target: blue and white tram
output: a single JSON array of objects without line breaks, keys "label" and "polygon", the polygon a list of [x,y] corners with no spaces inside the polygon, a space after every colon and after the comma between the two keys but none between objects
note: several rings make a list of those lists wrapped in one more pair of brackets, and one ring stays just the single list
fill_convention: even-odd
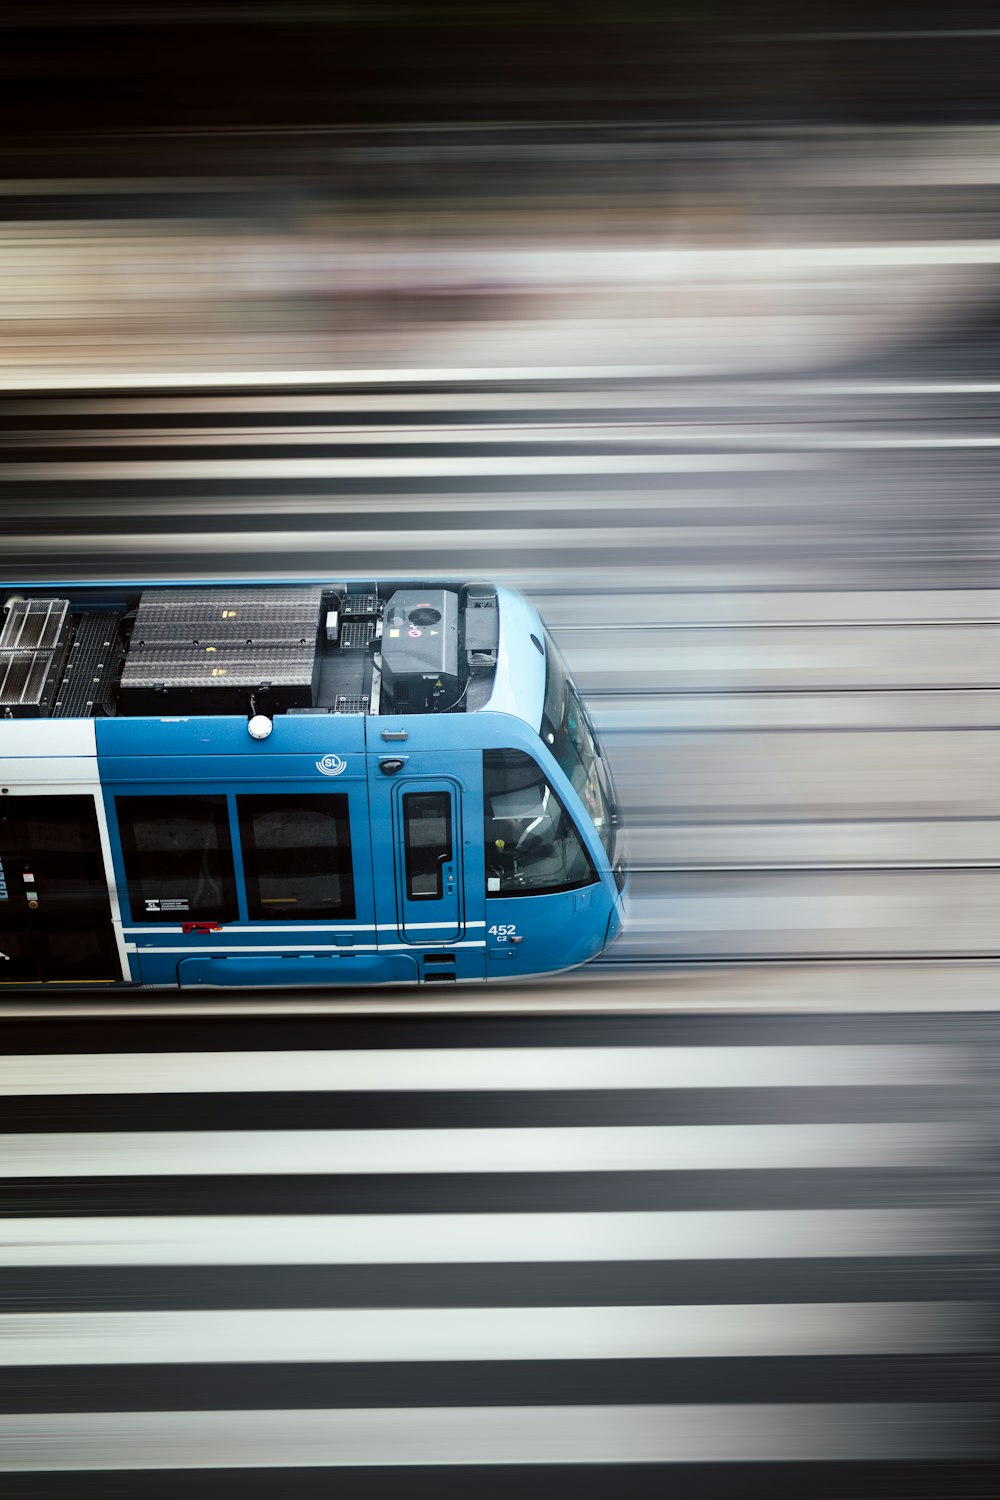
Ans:
[{"label": "blue and white tram", "polygon": [[94,584],[21,588],[7,594],[0,640],[0,985],[170,988],[448,984],[544,974],[581,964],[603,951],[622,927],[625,868],[612,780],[593,725],[536,609],[514,590],[483,584],[323,581],[314,583]]}]

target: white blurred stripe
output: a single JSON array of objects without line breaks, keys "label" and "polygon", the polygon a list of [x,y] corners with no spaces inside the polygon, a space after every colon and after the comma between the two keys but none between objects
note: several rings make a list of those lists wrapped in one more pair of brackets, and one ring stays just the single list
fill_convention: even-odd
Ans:
[{"label": "white blurred stripe", "polygon": [[0,1469],[7,1472],[364,1466],[642,1463],[921,1459],[984,1456],[996,1453],[995,1408],[979,1403],[837,1403],[747,1405],[486,1406],[288,1410],[56,1413],[0,1416]]},{"label": "white blurred stripe", "polygon": [[569,381],[668,378],[689,372],[680,365],[635,365],[466,367],[393,367],[378,369],[237,370],[233,371],[122,371],[102,370],[68,371],[55,375],[9,375],[0,377],[0,389],[15,391],[107,390],[112,393],[133,390],[178,390],[224,388],[238,389],[300,387],[305,390],[322,386],[415,385]]},{"label": "white blurred stripe", "polygon": [[991,1308],[975,1303],[898,1302],[516,1307],[489,1308],[297,1309],[45,1313],[0,1315],[0,1366],[240,1363],[337,1361],[358,1362],[654,1359],[833,1356],[938,1353],[990,1348]]},{"label": "white blurred stripe", "polygon": [[852,1168],[969,1161],[976,1137],[969,1127],[952,1122],[914,1123],[816,1123],[399,1130],[167,1131],[13,1134],[0,1136],[0,1178],[295,1173],[507,1173],[657,1170],[711,1170]]},{"label": "white blurred stripe", "polygon": [[0,465],[0,479],[22,481],[60,479],[85,480],[289,480],[316,479],[349,480],[554,475],[596,475],[742,472],[798,469],[804,466],[799,456],[780,453],[751,453],[613,454],[472,455],[351,458],[275,458],[175,459],[91,461],[54,462]]},{"label": "white blurred stripe", "polygon": [[722,1211],[576,1212],[511,1214],[247,1215],[10,1218],[0,1222],[0,1266],[169,1265],[433,1264],[789,1258],[973,1253],[989,1244],[987,1227],[976,1212],[941,1208],[726,1210]]},{"label": "white blurred stripe", "polygon": [[682,1047],[531,1047],[328,1051],[312,1050],[133,1053],[27,1054],[0,1056],[0,1096],[227,1092],[529,1090],[767,1087],[943,1083],[970,1076],[975,1059],[958,1045],[825,1045]]}]

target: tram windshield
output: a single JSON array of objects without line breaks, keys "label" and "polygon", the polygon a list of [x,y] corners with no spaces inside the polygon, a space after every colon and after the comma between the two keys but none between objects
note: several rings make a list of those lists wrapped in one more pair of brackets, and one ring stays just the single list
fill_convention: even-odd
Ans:
[{"label": "tram windshield", "polygon": [[577,691],[550,635],[546,631],[546,688],[540,734],[582,801],[598,833],[612,866],[616,866],[619,841],[619,821],[611,778],[596,734]]}]

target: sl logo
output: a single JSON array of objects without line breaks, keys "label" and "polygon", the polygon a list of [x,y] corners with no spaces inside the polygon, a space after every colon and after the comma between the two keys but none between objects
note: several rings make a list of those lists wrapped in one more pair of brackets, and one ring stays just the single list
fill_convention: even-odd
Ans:
[{"label": "sl logo", "polygon": [[336,754],[327,754],[315,763],[317,768],[322,774],[329,776],[337,776],[347,769],[347,762]]}]

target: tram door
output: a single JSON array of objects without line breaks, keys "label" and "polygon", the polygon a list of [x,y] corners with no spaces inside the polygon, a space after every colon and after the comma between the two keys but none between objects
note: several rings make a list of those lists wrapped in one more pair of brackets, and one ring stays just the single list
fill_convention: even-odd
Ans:
[{"label": "tram door", "polygon": [[437,945],[461,941],[466,926],[463,854],[463,813],[461,784],[449,777],[409,777],[390,780],[382,776],[372,783],[373,850],[376,867],[376,893],[380,947],[401,942],[407,945]]},{"label": "tram door", "polygon": [[122,975],[114,933],[93,795],[10,795],[0,798],[0,983],[121,980]]}]

